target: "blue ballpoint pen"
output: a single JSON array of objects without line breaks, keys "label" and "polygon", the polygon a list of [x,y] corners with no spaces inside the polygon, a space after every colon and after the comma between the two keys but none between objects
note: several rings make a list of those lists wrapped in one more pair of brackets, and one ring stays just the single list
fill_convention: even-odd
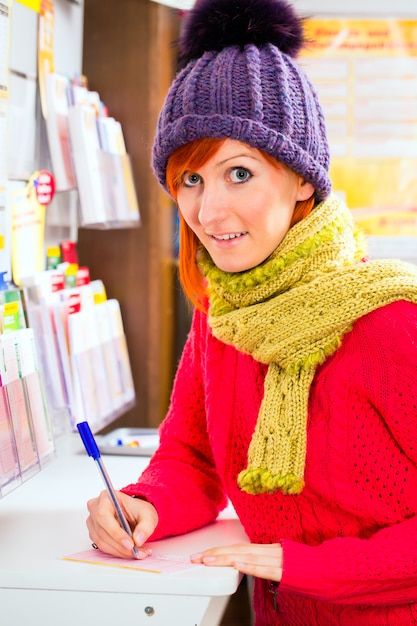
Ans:
[{"label": "blue ballpoint pen", "polygon": [[[122,511],[113,486],[103,461],[98,447],[89,425],[87,421],[78,423],[77,424],[77,428],[87,452],[96,462],[116,511],[119,520],[124,530],[133,538],[131,529]],[[134,544],[133,551],[136,558],[140,558],[137,548]]]}]

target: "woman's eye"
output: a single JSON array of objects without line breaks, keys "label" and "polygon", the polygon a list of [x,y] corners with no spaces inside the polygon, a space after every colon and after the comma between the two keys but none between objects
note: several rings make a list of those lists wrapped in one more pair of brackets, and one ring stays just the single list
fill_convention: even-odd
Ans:
[{"label": "woman's eye", "polygon": [[201,177],[196,173],[190,173],[192,174],[187,174],[184,178],[183,182],[184,186],[188,187],[192,187],[198,185],[201,181]]},{"label": "woman's eye", "polygon": [[232,169],[230,173],[230,177],[233,183],[240,183],[245,182],[251,178],[252,176],[251,172],[247,169],[243,167],[237,167],[233,169]]}]

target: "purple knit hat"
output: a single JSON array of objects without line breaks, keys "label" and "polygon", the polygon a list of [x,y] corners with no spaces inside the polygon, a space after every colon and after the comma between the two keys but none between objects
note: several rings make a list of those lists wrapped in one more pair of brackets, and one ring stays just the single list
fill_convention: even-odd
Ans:
[{"label": "purple knit hat", "polygon": [[331,184],[328,173],[329,151],[323,113],[313,86],[294,59],[304,43],[302,21],[284,0],[198,0],[193,9],[186,15],[179,45],[180,60],[184,66],[173,81],[160,114],[153,150],[153,165],[156,175],[162,186],[166,187],[166,169],[168,158],[175,149],[196,139],[207,137],[226,137],[244,142],[272,155],[303,177],[314,186],[318,202],[324,199],[330,194]]}]

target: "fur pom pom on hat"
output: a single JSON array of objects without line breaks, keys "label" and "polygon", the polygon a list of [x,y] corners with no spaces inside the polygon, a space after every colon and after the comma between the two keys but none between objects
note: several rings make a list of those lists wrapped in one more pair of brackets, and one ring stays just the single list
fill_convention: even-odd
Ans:
[{"label": "fur pom pom on hat", "polygon": [[328,175],[329,153],[324,118],[315,90],[295,59],[304,44],[303,22],[285,0],[198,0],[195,6],[185,17],[179,44],[179,57],[182,68],[174,79],[160,114],[153,150],[153,166],[159,182],[166,187],[166,168],[169,157],[177,148],[198,138],[211,137],[226,137],[244,142],[270,154],[302,176],[315,187],[317,200],[321,201],[329,195],[332,186]]},{"label": "fur pom pom on hat", "polygon": [[275,0],[256,0],[246,2],[242,4],[225,0],[198,0],[185,23],[179,45],[179,55],[182,63],[202,56],[205,51],[210,50],[219,51],[231,45],[245,46],[247,44],[253,44],[259,46],[269,43],[273,44],[283,52],[291,56],[296,56],[304,42],[302,22],[289,5],[284,2]]}]

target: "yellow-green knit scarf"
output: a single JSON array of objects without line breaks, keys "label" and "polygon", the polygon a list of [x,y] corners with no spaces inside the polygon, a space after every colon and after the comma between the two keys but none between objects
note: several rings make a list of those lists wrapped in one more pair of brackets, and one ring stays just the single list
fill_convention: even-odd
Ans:
[{"label": "yellow-green knit scarf", "polygon": [[393,260],[360,261],[364,253],[364,239],[355,229],[350,211],[334,195],[315,208],[309,216],[292,228],[274,253],[259,267],[240,273],[229,273],[219,270],[205,251],[201,253],[200,264],[208,283],[210,305],[208,322],[215,337],[269,366],[264,385],[264,395],[248,454],[248,467],[240,473],[238,480],[241,489],[252,494],[271,492],[277,489],[289,494],[299,494],[303,488],[307,433],[307,415],[309,390],[317,367],[340,346],[343,335],[350,330],[354,321],[369,312],[397,300],[417,301],[417,266]]}]

